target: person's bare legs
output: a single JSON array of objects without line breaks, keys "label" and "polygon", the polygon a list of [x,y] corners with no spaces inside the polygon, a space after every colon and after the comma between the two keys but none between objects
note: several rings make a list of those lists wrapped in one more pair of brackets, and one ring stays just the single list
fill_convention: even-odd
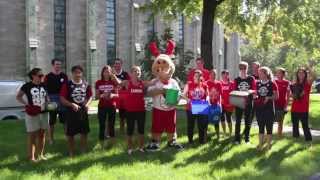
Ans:
[{"label": "person's bare legs", "polygon": [[167,133],[168,138],[167,136],[168,140],[168,142],[172,142],[172,141],[176,139],[174,139],[175,133]]},{"label": "person's bare legs", "polygon": [[80,137],[80,145],[81,147],[80,148],[82,153],[86,153],[87,151],[87,135],[85,134],[81,134]]},{"label": "person's bare legs", "polygon": [[142,134],[140,135],[139,136],[139,148],[140,150],[144,149],[144,135]]},{"label": "person's bare legs", "polygon": [[67,136],[67,141],[68,145],[69,155],[71,157],[73,157],[75,152],[75,143],[74,136]]},{"label": "person's bare legs", "polygon": [[133,146],[133,140],[132,136],[127,136],[127,140],[128,150],[132,150]]},{"label": "person's bare legs", "polygon": [[281,119],[283,118],[279,119],[278,124],[278,136],[281,137],[282,137],[283,133],[282,135],[283,129],[283,119]]},{"label": "person's bare legs", "polygon": [[224,134],[226,134],[226,124],[223,120],[221,123],[221,124],[223,131]]},{"label": "person's bare legs", "polygon": [[259,134],[259,143],[257,147],[257,150],[260,151],[262,150],[263,146],[265,141],[264,134]]},{"label": "person's bare legs", "polygon": [[231,136],[233,131],[232,130],[233,126],[232,128],[232,123],[230,123],[232,122],[228,123],[229,132],[229,136]]},{"label": "person's bare legs", "polygon": [[36,143],[37,131],[35,132],[29,132],[28,135],[27,152],[28,150],[28,159],[32,162],[36,162],[35,154],[36,148]]},{"label": "person's bare legs", "polygon": [[48,131],[49,132],[48,135],[49,133],[48,139],[50,144],[53,144],[54,140],[54,133],[55,125],[50,125]]},{"label": "person's bare legs", "polygon": [[39,157],[40,158],[44,160],[46,160],[46,158],[44,156],[45,140],[45,130],[41,129],[38,132],[38,147],[37,149]]}]

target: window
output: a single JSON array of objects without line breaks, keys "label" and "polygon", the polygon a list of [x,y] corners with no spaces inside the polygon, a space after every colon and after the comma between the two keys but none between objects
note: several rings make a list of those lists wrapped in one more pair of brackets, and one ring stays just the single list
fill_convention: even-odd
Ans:
[{"label": "window", "polygon": [[108,64],[112,64],[114,60],[116,57],[116,30],[115,5],[115,0],[106,0],[106,29],[107,43],[106,41],[107,49],[107,60],[106,60]]},{"label": "window", "polygon": [[54,0],[54,54],[55,58],[57,58],[63,61],[64,63],[66,60],[66,1],[64,0]]},{"label": "window", "polygon": [[184,18],[182,15],[178,17],[178,42],[181,47],[185,46],[184,45]]}]

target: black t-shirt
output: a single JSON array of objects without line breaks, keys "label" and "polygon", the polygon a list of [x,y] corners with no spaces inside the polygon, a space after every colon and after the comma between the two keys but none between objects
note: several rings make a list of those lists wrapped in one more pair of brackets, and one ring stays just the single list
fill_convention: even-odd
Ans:
[{"label": "black t-shirt", "polygon": [[88,99],[92,96],[92,92],[91,88],[86,81],[82,81],[82,83],[77,84],[70,80],[65,84],[64,84],[60,93],[60,96],[62,96],[66,98],[69,101],[73,103],[75,103],[81,106],[82,104],[83,106],[87,99]]},{"label": "black t-shirt", "polygon": [[48,93],[51,94],[59,94],[61,89],[62,85],[68,81],[68,78],[66,74],[62,72],[61,73],[57,75],[51,72],[47,74],[45,78],[45,84],[47,88]]},{"label": "black t-shirt", "polygon": [[258,96],[255,103],[257,105],[263,105],[265,107],[270,106],[268,107],[273,107],[273,101],[271,100],[266,103],[268,104],[263,104],[264,101],[266,97],[271,97],[275,94],[272,92],[277,91],[277,87],[275,83],[269,80],[270,81],[263,82],[262,80],[258,80],[260,81],[257,81],[257,96]]},{"label": "black t-shirt", "polygon": [[242,91],[254,90],[255,89],[254,85],[255,87],[255,81],[254,77],[250,76],[248,76],[244,79],[243,79],[239,77],[238,77],[234,80],[235,82],[235,90]]},{"label": "black t-shirt", "polygon": [[33,82],[28,82],[23,85],[20,90],[24,92],[27,97],[28,103],[30,105],[40,106],[43,110],[45,106],[47,93],[45,85],[42,83],[38,85],[31,83]]},{"label": "black t-shirt", "polygon": [[122,73],[116,75],[117,78],[121,80],[129,80],[130,78],[128,73],[124,71],[120,72]]}]

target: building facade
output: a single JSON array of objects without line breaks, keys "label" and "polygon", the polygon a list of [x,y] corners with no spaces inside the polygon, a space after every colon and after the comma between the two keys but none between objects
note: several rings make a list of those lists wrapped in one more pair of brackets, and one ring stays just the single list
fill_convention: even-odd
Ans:
[{"label": "building facade", "polygon": [[[85,73],[88,80],[92,82],[98,78],[102,66],[108,63],[112,63],[116,57],[120,58],[124,60],[124,68],[127,69],[134,64],[139,64],[138,59],[143,55],[144,45],[148,40],[148,34],[154,32],[161,34],[167,26],[173,29],[174,39],[182,44],[185,51],[190,50],[196,54],[200,54],[200,42],[201,20],[195,17],[193,21],[188,21],[181,16],[176,21],[166,22],[159,16],[150,21],[150,13],[146,12],[142,12],[139,8],[147,0],[0,0],[0,59],[1,63],[0,72],[0,79],[19,80],[26,78],[26,72],[35,67],[41,67],[46,72],[50,71],[50,61],[55,57],[63,60],[64,69],[68,72],[73,65],[79,64],[85,67]],[[216,23],[214,31],[213,51],[214,55],[213,63],[218,70],[228,68],[233,75],[237,74],[237,65],[239,61],[239,38],[235,33],[228,42],[224,38],[222,25]]]}]

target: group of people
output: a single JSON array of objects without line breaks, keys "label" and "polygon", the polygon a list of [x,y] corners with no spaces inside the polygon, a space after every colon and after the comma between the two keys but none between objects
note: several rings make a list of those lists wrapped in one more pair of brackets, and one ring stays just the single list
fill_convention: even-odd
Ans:
[{"label": "group of people", "polygon": [[[101,147],[115,143],[115,123],[117,109],[119,114],[121,132],[126,127],[128,154],[132,154],[134,150],[133,136],[136,125],[138,133],[138,151],[157,151],[160,147],[161,133],[166,132],[168,136],[168,147],[180,150],[185,148],[177,142],[176,121],[176,106],[164,106],[162,102],[166,92],[165,86],[171,86],[180,91],[180,98],[186,99],[187,129],[188,142],[193,145],[194,127],[197,122],[200,144],[206,143],[208,139],[207,134],[209,122],[208,116],[199,114],[192,114],[192,100],[200,100],[207,101],[212,105],[221,106],[222,110],[219,122],[214,124],[215,129],[218,139],[220,135],[220,121],[224,133],[228,130],[229,135],[233,134],[232,116],[235,111],[235,119],[234,142],[238,145],[241,141],[241,123],[243,115],[245,124],[244,139],[246,143],[250,143],[250,130],[253,118],[256,117],[259,128],[259,142],[257,150],[271,149],[273,122],[278,121],[278,135],[281,137],[284,117],[288,110],[289,98],[292,97],[291,115],[293,130],[293,137],[299,137],[299,122],[301,121],[306,141],[311,141],[312,138],[308,124],[309,96],[315,75],[311,69],[298,68],[295,79],[291,82],[285,79],[286,70],[282,68],[276,69],[276,76],[274,80],[272,71],[267,67],[260,67],[258,61],[252,64],[253,75],[248,75],[248,63],[240,62],[239,67],[240,75],[231,81],[228,70],[221,70],[221,80],[217,80],[218,75],[216,70],[205,70],[202,57],[195,60],[196,67],[189,72],[184,89],[181,91],[179,85],[175,80],[170,78],[166,81],[157,79],[147,80],[141,80],[141,68],[133,65],[129,73],[122,70],[122,59],[116,59],[113,67],[107,65],[102,68],[99,80],[95,82],[94,92],[83,76],[84,69],[79,65],[71,67],[71,78],[61,71],[61,61],[57,59],[52,60],[52,71],[45,76],[40,68],[33,68],[28,75],[31,81],[24,84],[17,95],[17,100],[25,106],[26,114],[25,119],[26,129],[28,133],[28,158],[32,161],[39,159],[45,159],[44,150],[46,139],[46,130],[48,129],[49,144],[54,144],[54,129],[58,116],[60,121],[63,125],[68,144],[69,156],[75,156],[75,135],[80,134],[80,144],[82,153],[87,151],[87,136],[90,131],[88,116],[88,109],[94,95],[98,101],[99,139]],[[149,96],[153,98],[152,121],[152,140],[146,147],[144,142],[145,132],[146,113],[144,97]],[[236,107],[229,101],[231,91],[244,91],[250,94],[247,99],[245,108]],[[57,109],[53,111],[47,111],[48,101],[57,103]],[[27,100],[22,97],[26,94]]]}]

